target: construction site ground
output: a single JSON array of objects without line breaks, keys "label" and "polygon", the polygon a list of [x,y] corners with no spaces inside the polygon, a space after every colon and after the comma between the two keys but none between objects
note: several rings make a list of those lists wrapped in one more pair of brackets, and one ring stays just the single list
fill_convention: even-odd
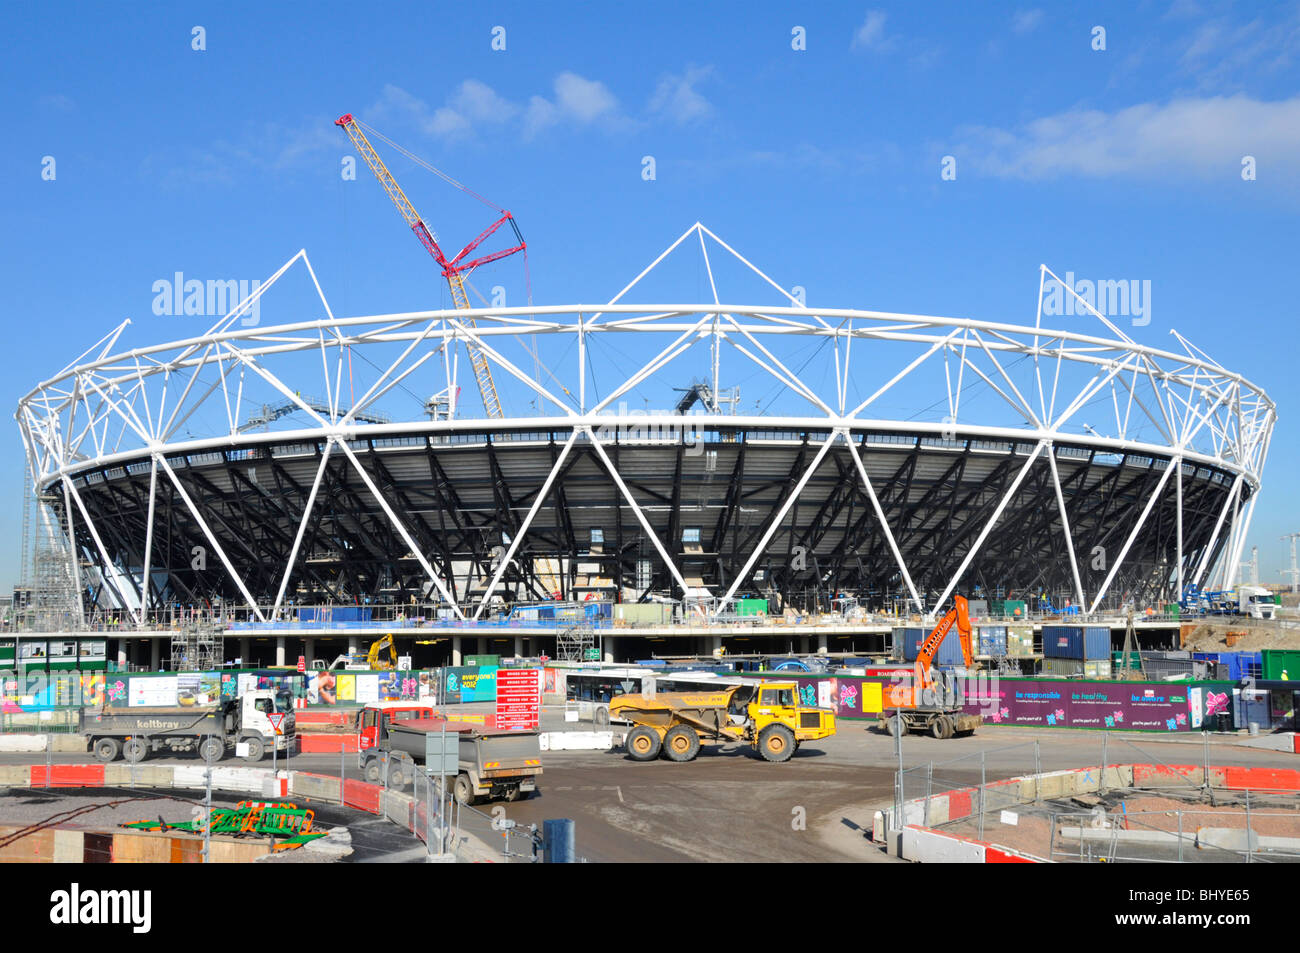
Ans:
[{"label": "construction site ground", "polygon": [[[1107,856],[1111,849],[1103,840],[1085,844],[1080,839],[1063,837],[1060,829],[1065,826],[1140,832],[1181,833],[1185,841],[1181,855],[1183,862],[1245,862],[1244,856],[1197,843],[1199,830],[1207,828],[1246,831],[1247,821],[1244,798],[1239,792],[1214,792],[1214,797],[1191,788],[1183,793],[1157,793],[1131,789],[1110,791],[1105,794],[1047,800],[985,815],[982,831],[976,817],[941,826],[944,831],[984,841],[1039,857],[1066,860]],[[1253,794],[1249,830],[1261,837],[1300,838],[1300,799],[1291,796]],[[1176,845],[1124,842],[1117,849],[1121,859],[1176,862],[1180,855]],[[1300,858],[1262,851],[1258,857],[1269,862],[1298,862]],[[1049,845],[1053,815],[1057,815],[1057,834],[1053,851]]]},{"label": "construction site ground", "polygon": [[[874,730],[874,721],[840,721],[838,735],[824,741],[806,743],[789,763],[773,764],[762,761],[745,745],[705,747],[697,760],[685,764],[631,761],[623,750],[546,752],[539,794],[526,801],[479,806],[484,812],[499,806],[505,817],[525,826],[551,818],[575,819],[577,854],[592,862],[791,861],[891,862],[885,854],[866,840],[875,811],[892,802],[897,761],[893,739]],[[981,778],[979,752],[984,751],[987,781],[1033,773],[1033,741],[1038,739],[1041,769],[1047,771],[1099,764],[1102,758],[1102,733],[984,726],[973,736],[942,741],[912,734],[903,739],[903,762],[910,767],[965,757],[959,766],[942,769],[945,783],[979,785]],[[1199,765],[1205,754],[1200,734],[1106,733],[1108,761]],[[1243,736],[1213,736],[1210,757],[1214,764],[1295,768],[1296,754],[1236,746]],[[278,763],[282,768],[358,778],[357,755],[297,754]],[[543,716],[543,730],[591,730],[593,725],[566,723],[562,710],[548,709]],[[56,764],[90,761],[85,753],[59,752],[49,756]],[[40,763],[42,755],[4,754],[0,764]],[[160,763],[195,764],[191,758],[159,759]],[[393,827],[393,839],[419,845]],[[372,817],[364,823],[383,826],[389,822]]]}]

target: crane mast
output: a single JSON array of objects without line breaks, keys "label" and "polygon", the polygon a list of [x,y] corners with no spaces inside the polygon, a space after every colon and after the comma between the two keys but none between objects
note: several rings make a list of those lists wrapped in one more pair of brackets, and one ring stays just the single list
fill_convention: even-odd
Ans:
[{"label": "crane mast", "polygon": [[[522,250],[526,247],[513,217],[508,211],[450,260],[446,258],[433,232],[426,224],[407,197],[352,115],[348,114],[336,119],[336,125],[342,127],[391,200],[421,243],[442,269],[442,274],[447,280],[455,308],[464,311],[471,307],[465,285],[465,276],[479,266],[501,259]],[[488,418],[499,419],[504,415],[489,363],[482,349],[472,341],[466,341],[474,375]],[[483,242],[508,221],[514,232],[518,245],[466,261]],[[476,326],[472,319],[465,319],[470,328]]]}]

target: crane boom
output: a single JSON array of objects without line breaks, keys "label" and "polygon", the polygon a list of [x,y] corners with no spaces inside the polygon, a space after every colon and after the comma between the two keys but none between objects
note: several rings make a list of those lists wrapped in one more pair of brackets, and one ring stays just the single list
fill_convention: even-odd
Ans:
[{"label": "crane boom", "polygon": [[[511,213],[507,212],[450,260],[444,255],[435,235],[415,209],[352,115],[348,113],[336,120],[336,125],[342,127],[391,200],[421,243],[439,265],[448,283],[455,308],[464,311],[471,307],[465,285],[465,276],[476,268],[523,250],[526,246]],[[471,341],[466,341],[472,368],[488,418],[499,419],[504,415],[489,363],[482,349]],[[508,221],[519,243],[513,247],[466,261],[481,244]],[[465,319],[470,328],[476,326],[472,319]]]}]

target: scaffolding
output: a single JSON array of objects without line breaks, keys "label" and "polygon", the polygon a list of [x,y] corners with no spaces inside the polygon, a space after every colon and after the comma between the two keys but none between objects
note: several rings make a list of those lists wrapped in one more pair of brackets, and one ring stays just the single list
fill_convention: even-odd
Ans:
[{"label": "scaffolding", "polygon": [[173,671],[183,672],[194,671],[212,671],[220,668],[224,658],[224,628],[211,622],[199,621],[188,621],[172,632],[170,666]]},{"label": "scaffolding", "polygon": [[557,644],[556,655],[558,660],[577,662],[592,660],[587,656],[595,649],[595,637],[594,630],[591,624],[587,622],[580,622],[561,631],[557,636]]},{"label": "scaffolding", "polygon": [[[80,595],[79,574],[69,542],[69,531],[62,500],[54,493],[34,491],[29,470],[25,475],[20,590],[25,596],[25,604],[13,606],[19,629],[37,632],[73,632],[84,625],[84,609]],[[89,570],[89,563],[84,563],[83,570]]]}]

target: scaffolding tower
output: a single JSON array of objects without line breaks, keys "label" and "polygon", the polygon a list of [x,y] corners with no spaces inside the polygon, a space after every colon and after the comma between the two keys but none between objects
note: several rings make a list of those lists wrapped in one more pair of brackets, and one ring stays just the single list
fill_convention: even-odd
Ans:
[{"label": "scaffolding tower", "polygon": [[557,636],[557,647],[556,651],[557,659],[565,661],[578,662],[589,660],[587,656],[590,651],[595,648],[595,641],[594,630],[591,624],[587,622],[580,622],[561,631]]},{"label": "scaffolding tower", "polygon": [[25,470],[21,578],[19,589],[25,594],[25,605],[13,607],[20,629],[38,632],[69,632],[84,627],[84,609],[79,582],[79,569],[89,570],[89,562],[80,567],[75,562],[74,551],[69,542],[69,530],[61,499],[52,492],[35,492],[29,472]]},{"label": "scaffolding tower", "polygon": [[172,632],[170,662],[171,669],[178,672],[201,671],[212,671],[220,668],[224,657],[224,628],[211,622],[199,621],[187,621]]}]

